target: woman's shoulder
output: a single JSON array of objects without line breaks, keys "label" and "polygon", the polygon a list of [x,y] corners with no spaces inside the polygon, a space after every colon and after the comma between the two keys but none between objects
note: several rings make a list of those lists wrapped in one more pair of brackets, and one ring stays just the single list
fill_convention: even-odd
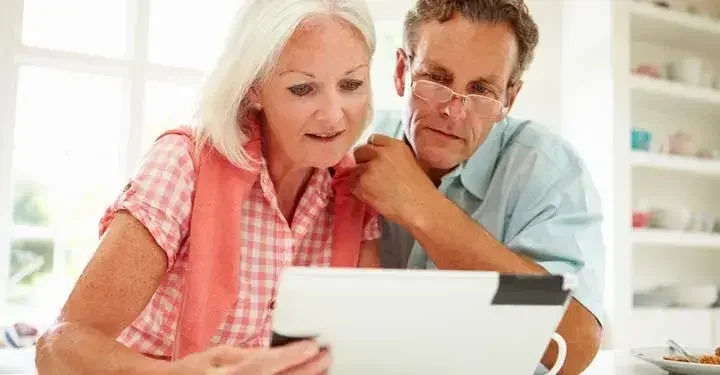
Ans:
[{"label": "woman's shoulder", "polygon": [[195,144],[191,131],[179,128],[164,133],[157,137],[144,156],[139,169],[139,173],[146,172],[153,172],[159,169],[162,172],[174,172],[171,174],[181,173],[185,172],[191,175],[194,169],[193,162],[193,156]]}]

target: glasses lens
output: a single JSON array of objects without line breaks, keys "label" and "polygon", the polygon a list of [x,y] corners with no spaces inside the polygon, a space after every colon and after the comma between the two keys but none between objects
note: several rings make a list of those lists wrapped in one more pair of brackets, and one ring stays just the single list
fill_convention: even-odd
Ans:
[{"label": "glasses lens", "polygon": [[452,91],[448,88],[442,85],[427,81],[415,81],[415,89],[414,91],[417,96],[423,99],[434,102],[446,102],[450,99],[452,95]]},{"label": "glasses lens", "polygon": [[469,110],[481,116],[490,118],[494,118],[502,116],[504,108],[502,104],[498,101],[485,97],[478,95],[470,95],[468,103]]}]

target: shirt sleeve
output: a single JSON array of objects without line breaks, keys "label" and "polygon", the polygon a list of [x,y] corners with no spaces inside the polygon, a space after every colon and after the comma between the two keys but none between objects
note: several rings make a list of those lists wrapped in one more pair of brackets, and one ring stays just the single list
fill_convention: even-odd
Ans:
[{"label": "shirt sleeve", "polygon": [[575,299],[589,310],[602,325],[604,312],[604,300],[605,245],[603,241],[601,225],[602,219],[599,196],[589,174],[580,163],[555,171],[555,176],[535,176],[518,200],[508,226],[507,243],[509,248],[520,254],[531,258],[552,274],[573,274],[577,276],[578,283],[573,295]]},{"label": "shirt sleeve", "polygon": [[146,227],[157,243],[167,255],[168,269],[172,267],[179,254],[182,244],[188,233],[193,194],[195,186],[195,178],[193,162],[190,150],[192,141],[183,135],[167,135],[156,141],[144,157],[140,167],[111,206],[107,208],[100,221],[99,232],[102,237],[119,210],[125,210]]}]

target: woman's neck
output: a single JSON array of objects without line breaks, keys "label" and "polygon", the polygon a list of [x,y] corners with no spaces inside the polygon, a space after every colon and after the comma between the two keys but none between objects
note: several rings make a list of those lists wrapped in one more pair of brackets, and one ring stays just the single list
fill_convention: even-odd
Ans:
[{"label": "woman's neck", "polygon": [[282,152],[280,147],[273,146],[271,142],[265,142],[264,153],[268,171],[275,190],[279,208],[286,220],[288,224],[291,224],[295,211],[310,178],[312,174],[313,168],[300,166],[292,162],[288,156]]},{"label": "woman's neck", "polygon": [[295,211],[310,178],[312,173],[312,168],[308,167],[304,167],[298,168],[288,164],[284,164],[280,162],[271,162],[271,158],[267,158],[267,165],[271,180],[275,189],[279,207],[288,224],[290,224],[294,215]]}]

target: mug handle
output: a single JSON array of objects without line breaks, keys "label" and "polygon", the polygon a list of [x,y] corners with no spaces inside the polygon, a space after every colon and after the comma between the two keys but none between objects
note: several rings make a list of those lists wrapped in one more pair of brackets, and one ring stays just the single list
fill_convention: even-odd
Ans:
[{"label": "mug handle", "polygon": [[558,353],[557,358],[553,366],[545,375],[557,375],[560,370],[564,364],[566,359],[567,351],[567,346],[566,342],[562,336],[557,333],[553,333],[551,339],[556,342],[558,349]]}]

